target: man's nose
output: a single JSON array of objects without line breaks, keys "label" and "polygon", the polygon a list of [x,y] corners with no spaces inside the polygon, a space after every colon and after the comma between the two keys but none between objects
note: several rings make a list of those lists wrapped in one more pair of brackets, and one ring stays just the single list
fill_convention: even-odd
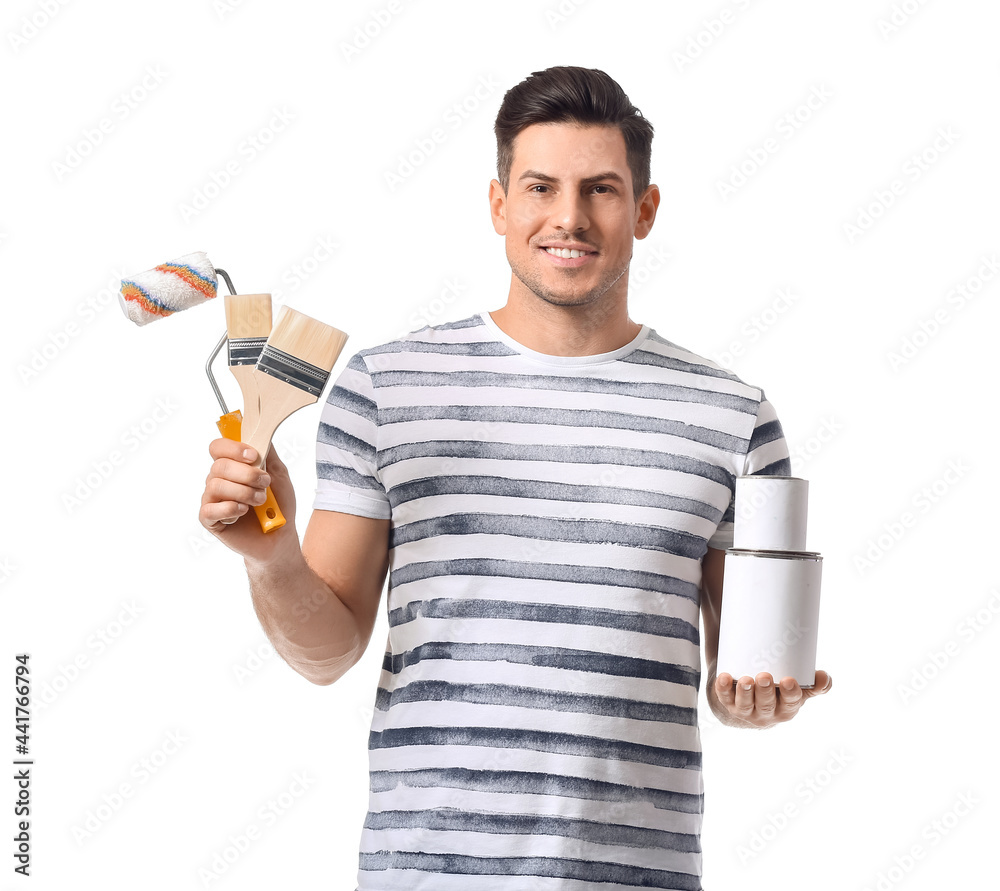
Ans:
[{"label": "man's nose", "polygon": [[567,190],[558,196],[551,209],[550,222],[553,226],[570,232],[585,230],[589,225],[589,214],[585,198],[577,192]]}]

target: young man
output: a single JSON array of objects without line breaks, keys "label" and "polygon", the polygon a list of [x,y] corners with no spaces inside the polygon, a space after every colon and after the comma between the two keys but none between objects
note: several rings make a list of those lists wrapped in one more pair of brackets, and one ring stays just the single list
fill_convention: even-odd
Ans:
[{"label": "young man", "polygon": [[[537,73],[507,92],[497,119],[498,175],[489,192],[494,227],[504,238],[513,276],[504,307],[361,352],[351,360],[324,405],[317,446],[318,493],[301,548],[293,523],[265,537],[248,511],[270,483],[288,518],[294,517],[294,497],[284,467],[272,453],[264,475],[250,466],[255,456],[243,445],[217,439],[201,512],[202,523],[245,557],[256,612],[276,649],[293,668],[315,683],[332,683],[355,663],[369,642],[387,569],[389,637],[370,739],[371,795],[361,846],[359,889],[425,889],[624,888],[699,889],[702,792],[697,706],[700,679],[699,608],[703,614],[709,702],[720,719],[737,726],[764,727],[792,718],[806,698],[829,689],[829,676],[818,671],[815,690],[802,691],[793,679],[715,677],[724,547],[731,545],[734,481],[739,474],[788,474],[788,452],[775,414],[760,390],[629,319],[626,297],[633,238],[645,238],[654,223],[660,193],[648,180],[652,128],[612,79],[600,71],[558,67]],[[299,623],[295,606],[309,602],[311,620]]]}]

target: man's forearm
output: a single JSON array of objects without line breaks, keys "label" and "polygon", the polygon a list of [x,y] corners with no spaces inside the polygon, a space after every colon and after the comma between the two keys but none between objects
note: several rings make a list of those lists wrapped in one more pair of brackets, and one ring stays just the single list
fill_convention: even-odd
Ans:
[{"label": "man's forearm", "polygon": [[294,670],[315,684],[330,684],[339,678],[360,658],[366,642],[353,615],[336,594],[308,565],[296,540],[283,553],[266,563],[245,560],[254,608],[264,630],[276,651]]}]

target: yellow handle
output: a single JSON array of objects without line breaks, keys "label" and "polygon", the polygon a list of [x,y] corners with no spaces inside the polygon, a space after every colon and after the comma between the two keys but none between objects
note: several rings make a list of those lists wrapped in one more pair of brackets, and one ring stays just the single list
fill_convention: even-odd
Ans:
[{"label": "yellow handle", "polygon": [[[266,490],[266,499],[264,503],[253,507],[263,532],[267,533],[283,526],[286,522],[269,486]],[[218,429],[223,437],[237,442],[241,441],[241,433],[242,415],[240,411],[236,410],[220,417],[217,423]]]}]

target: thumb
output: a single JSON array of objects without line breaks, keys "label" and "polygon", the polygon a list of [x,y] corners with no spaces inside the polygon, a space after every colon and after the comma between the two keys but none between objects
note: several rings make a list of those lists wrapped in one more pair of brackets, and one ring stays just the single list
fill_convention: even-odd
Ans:
[{"label": "thumb", "polygon": [[826,672],[818,669],[815,674],[815,682],[812,688],[803,690],[804,698],[809,698],[827,693],[832,689],[833,682],[831,676]]}]

